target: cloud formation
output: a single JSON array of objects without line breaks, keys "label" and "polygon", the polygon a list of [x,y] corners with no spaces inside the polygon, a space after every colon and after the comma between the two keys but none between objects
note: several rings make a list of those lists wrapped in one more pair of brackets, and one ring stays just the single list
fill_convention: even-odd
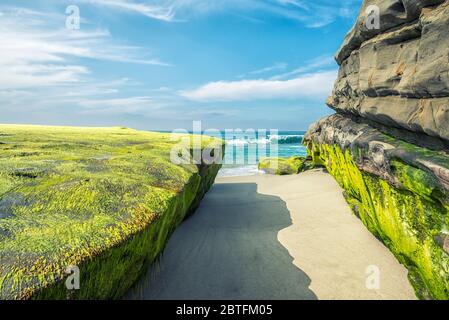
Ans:
[{"label": "cloud formation", "polygon": [[107,115],[122,114],[127,114],[131,113],[138,114],[144,114],[158,110],[159,110],[163,107],[150,96],[134,96],[136,97],[114,98],[92,98],[76,100],[76,104],[83,109],[80,113],[85,114],[103,114]]},{"label": "cloud formation", "polygon": [[[290,0],[87,0],[78,0],[83,20],[81,30],[69,30],[65,28],[64,4],[72,4],[71,0],[64,0],[54,5],[31,4],[29,9],[0,6],[0,111],[3,121],[57,123],[61,119],[66,123],[97,123],[110,118],[119,123],[133,119],[139,124],[150,119],[157,128],[162,122],[157,119],[164,119],[166,127],[178,121],[188,121],[192,119],[230,117],[230,121],[244,119],[251,108],[259,110],[267,108],[264,112],[269,115],[268,106],[274,105],[277,114],[279,105],[295,107],[313,99],[309,106],[320,105],[331,89],[335,74],[331,57],[322,57],[306,62],[305,66],[295,69],[293,65],[298,59],[281,54],[279,49],[274,47],[269,59],[256,60],[245,66],[232,67],[236,59],[220,60],[220,68],[215,68],[216,51],[212,50],[200,71],[196,71],[196,64],[190,62],[187,47],[173,54],[183,43],[173,45],[176,38],[150,42],[152,36],[163,30],[183,28],[188,24],[168,24],[174,22],[193,20],[197,17],[228,14],[275,25],[284,24],[287,19],[298,21],[309,27],[331,21],[344,15],[338,10],[346,1],[332,2],[333,8],[325,12],[318,4],[328,3],[326,8],[330,8],[331,1],[325,0],[308,1]],[[172,66],[151,55],[146,47],[149,43],[162,55],[174,61],[179,68],[157,68],[135,67],[127,64]],[[298,25],[290,22],[293,32],[288,41],[301,41],[294,32]],[[206,41],[199,46],[206,52],[214,45]],[[244,74],[236,79],[228,70],[239,70]],[[221,81],[206,83],[212,74]],[[225,51],[236,52],[235,47],[225,47]],[[162,21],[157,29],[153,20]],[[142,27],[149,29],[143,32],[135,31]],[[257,40],[270,43],[270,38]],[[191,89],[192,81],[199,86]],[[223,105],[230,101],[243,102]],[[202,23],[210,23],[209,19],[203,19]],[[145,17],[139,20],[136,14]],[[306,30],[312,33],[322,31]],[[187,81],[181,80],[187,74]],[[217,102],[201,104],[196,102]],[[231,68],[221,68],[229,64]],[[238,54],[245,55],[243,50]]]},{"label": "cloud formation", "polygon": [[85,0],[83,1],[95,5],[131,12],[138,13],[151,18],[164,21],[174,21],[174,11],[173,5],[163,5],[162,3],[158,4],[152,4],[149,1],[145,2],[139,2],[123,0]]},{"label": "cloud formation", "polygon": [[327,55],[323,55],[306,62],[304,66],[297,68],[291,71],[276,75],[271,78],[271,80],[278,80],[290,78],[307,72],[311,72],[315,70],[320,70],[320,68],[328,68],[331,66],[336,68],[336,63],[334,57]]},{"label": "cloud formation", "polygon": [[360,4],[360,0],[316,0],[312,1],[296,0],[186,0],[148,0],[144,1],[128,0],[84,0],[84,2],[107,8],[140,14],[150,18],[168,22],[181,21],[189,20],[192,16],[203,15],[225,12],[236,14],[251,19],[256,19],[256,15],[267,13],[280,17],[298,21],[310,28],[317,28],[325,26],[340,18],[347,18],[354,15]]},{"label": "cloud formation", "polygon": [[168,65],[155,58],[147,58],[142,49],[114,43],[108,31],[104,30],[94,30],[86,31],[64,29],[64,16],[46,15],[42,13],[20,8],[6,8],[1,11],[2,15],[0,22],[0,70],[0,88],[5,89],[11,89],[42,86],[53,86],[81,82],[83,76],[90,73],[90,69],[78,61],[83,58],[129,63],[156,65]]},{"label": "cloud formation", "polygon": [[245,101],[250,100],[279,99],[313,98],[322,99],[328,95],[332,88],[336,75],[336,71],[325,71],[315,73],[305,74],[290,80],[268,80],[264,79],[254,80],[228,81],[219,81],[206,84],[196,89],[188,91],[181,91],[180,95],[190,100],[201,102]]}]

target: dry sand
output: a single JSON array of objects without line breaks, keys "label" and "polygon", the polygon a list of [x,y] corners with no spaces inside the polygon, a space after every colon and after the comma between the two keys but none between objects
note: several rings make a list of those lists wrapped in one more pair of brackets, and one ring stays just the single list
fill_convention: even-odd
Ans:
[{"label": "dry sand", "polygon": [[[177,229],[170,240],[157,268],[153,267],[127,295],[127,299],[415,299],[414,293],[407,279],[407,271],[381,243],[367,231],[361,222],[351,212],[342,195],[342,190],[329,174],[318,171],[311,171],[299,175],[282,177],[266,175],[217,179],[216,183],[203,201],[197,212]],[[367,287],[367,281],[370,286],[376,285],[375,274],[379,270],[379,288]]]}]

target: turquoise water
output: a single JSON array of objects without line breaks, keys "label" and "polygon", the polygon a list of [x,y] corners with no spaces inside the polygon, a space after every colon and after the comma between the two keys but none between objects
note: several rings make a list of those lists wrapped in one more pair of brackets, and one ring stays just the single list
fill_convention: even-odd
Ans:
[{"label": "turquoise water", "polygon": [[[202,134],[218,137],[226,141],[226,149],[223,166],[219,173],[220,177],[253,175],[262,173],[258,169],[258,162],[261,157],[274,157],[289,158],[293,156],[306,156],[307,152],[306,147],[301,144],[305,131],[268,131],[244,132],[235,131],[229,132],[210,132]],[[161,132],[168,133],[167,131],[159,131]]]},{"label": "turquoise water", "polygon": [[305,132],[301,131],[280,131],[276,133],[271,133],[250,135],[241,133],[226,136],[223,132],[222,136],[226,141],[226,149],[223,167],[219,173],[220,177],[233,176],[251,175],[260,173],[257,168],[258,164],[260,158],[269,156],[287,158],[294,156],[306,156],[307,152],[306,147],[302,146],[301,142]]}]

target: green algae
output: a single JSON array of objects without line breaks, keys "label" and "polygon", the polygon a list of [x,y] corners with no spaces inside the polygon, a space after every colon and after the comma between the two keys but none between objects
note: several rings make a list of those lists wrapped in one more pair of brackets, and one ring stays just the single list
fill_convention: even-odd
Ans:
[{"label": "green algae", "polygon": [[405,189],[409,190],[416,194],[421,196],[432,202],[436,202],[440,203],[447,208],[449,208],[448,204],[446,202],[446,191],[441,186],[438,180],[432,173],[406,164],[399,160],[393,159],[390,164],[392,172]]},{"label": "green algae", "polygon": [[[2,142],[0,149],[0,289],[0,299],[49,298],[119,298],[132,284],[149,263],[153,262],[161,252],[169,236],[180,222],[198,206],[199,202],[212,183],[219,169],[220,165],[173,164],[170,160],[170,151],[184,136],[174,139],[168,134],[141,132],[124,128],[81,128],[26,126],[9,126],[1,125]],[[64,287],[65,269],[71,265],[79,266],[81,273],[81,290],[69,293]],[[213,138],[203,141],[201,148],[211,145],[222,149],[222,142]]]},{"label": "green algae", "polygon": [[281,175],[288,175],[297,174],[301,172],[312,168],[312,164],[307,158],[303,157],[296,156],[289,158],[261,158],[259,162],[258,169],[270,174]]},{"label": "green algae", "polygon": [[324,164],[345,191],[345,196],[353,210],[373,234],[382,241],[409,270],[409,277],[418,297],[425,299],[449,299],[449,255],[435,241],[435,237],[440,234],[446,234],[449,223],[448,207],[446,201],[434,176],[430,173],[397,160],[391,160],[392,170],[402,185],[402,189],[395,187],[378,177],[361,171],[354,161],[352,153],[358,151],[353,149],[343,151],[336,145],[332,146],[325,144],[318,145],[311,143],[309,151],[314,161],[318,164]]}]

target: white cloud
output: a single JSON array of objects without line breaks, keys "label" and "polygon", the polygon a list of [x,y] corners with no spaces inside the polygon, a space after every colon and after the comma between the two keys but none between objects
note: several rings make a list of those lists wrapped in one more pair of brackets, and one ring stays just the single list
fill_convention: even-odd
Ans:
[{"label": "white cloud", "polygon": [[336,75],[336,71],[327,71],[308,74],[289,80],[269,80],[261,79],[257,80],[225,81],[212,82],[190,91],[180,91],[180,95],[190,100],[202,102],[229,101],[240,101],[270,99],[282,99],[313,98],[322,99],[328,95],[332,88]]},{"label": "white cloud", "polygon": [[172,21],[174,17],[173,6],[153,5],[149,3],[129,1],[123,0],[84,0],[87,2],[96,5],[104,6],[127,11],[131,12],[135,12],[154,19],[166,21]]},{"label": "white cloud", "polygon": [[266,73],[279,70],[283,70],[287,68],[288,64],[286,63],[279,62],[270,66],[256,70],[249,72],[250,75],[257,75]]},{"label": "white cloud", "polygon": [[112,107],[137,107],[148,106],[152,102],[152,98],[148,96],[139,96],[137,97],[116,98],[114,99],[100,99],[80,100],[78,103],[80,106],[93,109],[97,108]]},{"label": "white cloud", "polygon": [[290,78],[294,76],[308,72],[314,71],[318,69],[333,66],[331,67],[336,67],[336,63],[334,57],[328,55],[324,55],[313,59],[306,62],[306,65],[285,73],[277,75],[271,78],[273,80],[277,80]]},{"label": "white cloud", "polygon": [[0,70],[0,88],[5,89],[24,88],[29,87],[61,85],[80,82],[86,74],[90,72],[89,68],[80,63],[80,59],[92,59],[112,61],[126,63],[132,63],[154,65],[167,65],[154,58],[148,59],[141,48],[121,45],[114,43],[108,31],[100,30],[81,31],[77,30],[68,30],[62,27],[55,27],[55,20],[59,19],[53,14],[48,15],[30,10],[17,8],[7,8],[2,11],[3,16],[0,20]]},{"label": "white cloud", "polygon": [[286,68],[287,66],[287,64],[285,63],[275,63],[274,65],[257,70],[250,72],[250,74],[260,74],[277,70],[281,70]]},{"label": "white cloud", "polygon": [[299,21],[310,28],[316,28],[328,25],[340,17],[347,18],[353,16],[360,5],[360,0],[316,0],[312,1],[292,0],[145,0],[82,0],[85,2],[95,5],[107,8],[144,15],[150,18],[168,22],[187,20],[193,16],[227,12],[255,21],[261,21],[255,17],[260,13],[264,14],[267,13],[288,19]]}]

